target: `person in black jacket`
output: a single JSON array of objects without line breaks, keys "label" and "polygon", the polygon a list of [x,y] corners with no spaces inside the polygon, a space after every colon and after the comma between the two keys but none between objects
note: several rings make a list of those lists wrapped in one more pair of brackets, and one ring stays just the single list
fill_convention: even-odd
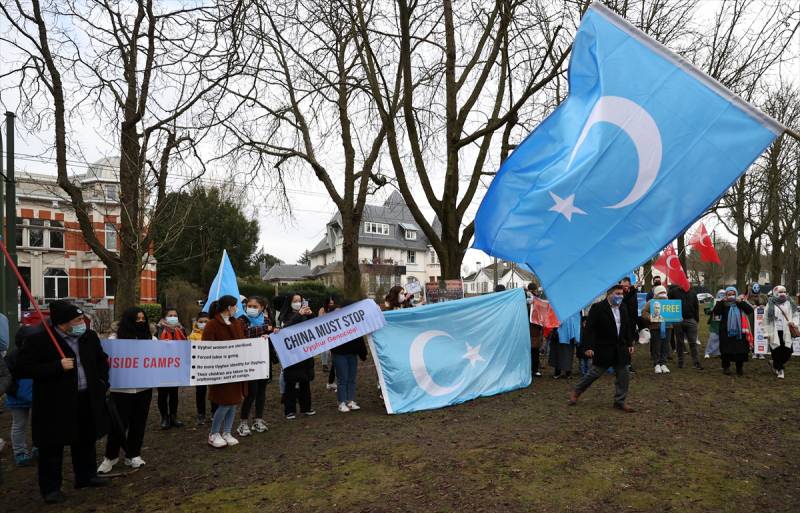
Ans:
[{"label": "person in black jacket", "polygon": [[108,361],[96,333],[86,327],[83,310],[65,301],[52,301],[50,305],[50,324],[57,343],[65,355],[61,357],[48,333],[43,326],[29,337],[19,353],[15,372],[19,378],[33,378],[32,426],[33,442],[39,449],[38,475],[40,491],[46,503],[58,503],[66,500],[61,491],[63,450],[65,445],[70,445],[76,488],[104,486],[110,482],[97,478],[95,441],[106,434],[108,423],[105,402],[109,379]]},{"label": "person in black jacket", "polygon": [[[367,355],[366,344],[363,337],[359,337],[336,347],[331,350],[334,368],[336,369],[336,378],[338,382],[337,391],[338,408],[340,412],[344,413],[355,410],[359,410],[360,406],[355,401],[356,381],[358,358],[365,362]],[[353,303],[352,301],[345,301],[342,306],[347,306]]]},{"label": "person in black jacket", "polygon": [[[146,464],[141,455],[148,415],[152,399],[152,388],[147,388],[111,389],[111,398],[119,416],[119,424],[115,429],[111,429],[108,436],[105,456],[98,469],[99,474],[108,474],[118,462],[120,449],[123,444],[123,433],[126,443],[124,448],[125,456],[124,464],[136,470]],[[144,310],[138,307],[132,307],[125,310],[122,315],[116,333],[116,338],[123,340],[152,340],[153,336],[148,318]]]},{"label": "person in black jacket", "polygon": [[686,291],[676,285],[672,285],[669,290],[669,298],[680,300],[682,309],[682,322],[673,326],[673,335],[675,338],[675,343],[679,368],[683,368],[684,362],[684,339],[688,345],[694,368],[698,370],[703,370],[699,359],[697,347],[699,319],[699,315],[700,309],[697,294],[690,290]]},{"label": "person in black jacket", "polygon": [[[623,288],[623,306],[627,309],[629,317],[634,325],[635,334],[638,335],[638,330],[640,326],[640,320],[638,306],[638,289],[636,285],[632,285],[630,277],[624,277],[620,282]],[[631,373],[635,372],[632,363],[628,367]]]},{"label": "person in black jacket", "polygon": [[[314,377],[314,358],[309,358],[283,369],[283,374],[285,385],[285,392],[283,400],[285,417],[289,420],[295,420],[297,404],[299,403],[301,413],[310,416],[316,413],[311,407],[311,397],[310,384]],[[299,294],[292,294],[289,301],[285,303],[280,318],[284,328],[303,322],[312,318],[313,314],[308,305]]]},{"label": "person in black jacket", "polygon": [[609,367],[614,367],[616,376],[615,385],[614,407],[626,412],[634,412],[626,403],[629,381],[629,371],[630,357],[634,351],[634,338],[635,328],[626,308],[622,305],[624,296],[622,285],[618,284],[607,290],[606,299],[591,306],[581,341],[586,356],[593,359],[592,367],[570,394],[569,405],[575,405],[578,399],[592,384],[596,380],[604,374]]}]

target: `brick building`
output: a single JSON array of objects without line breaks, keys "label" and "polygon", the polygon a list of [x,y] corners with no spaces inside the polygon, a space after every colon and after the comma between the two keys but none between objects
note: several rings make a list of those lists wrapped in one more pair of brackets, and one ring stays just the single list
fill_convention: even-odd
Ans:
[{"label": "brick building", "polygon": [[[107,300],[113,303],[114,285],[103,262],[93,253],[83,238],[73,209],[64,192],[58,186],[54,175],[18,172],[16,193],[17,217],[16,240],[18,251],[18,265],[34,296],[41,305],[53,300],[66,298],[93,303]],[[110,250],[117,251],[120,208],[119,202],[118,159],[104,159],[88,166],[86,173],[73,175],[73,181],[81,187],[97,237]],[[156,262],[150,255],[141,276],[141,302],[156,302]],[[23,309],[27,308],[28,299],[22,298]]]}]

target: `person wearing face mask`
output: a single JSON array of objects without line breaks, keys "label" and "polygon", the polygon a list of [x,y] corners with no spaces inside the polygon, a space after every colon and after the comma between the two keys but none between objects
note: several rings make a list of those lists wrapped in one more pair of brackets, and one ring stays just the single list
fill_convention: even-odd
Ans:
[{"label": "person wearing face mask", "polygon": [[[659,318],[655,319],[651,317],[651,304],[654,300],[650,300],[645,303],[642,312],[642,318],[644,322],[648,324],[650,331],[650,346],[651,362],[654,368],[656,374],[662,374],[671,373],[666,364],[670,351],[669,341],[671,336],[672,327]],[[660,285],[653,288],[654,299],[668,299],[668,294],[666,288]],[[654,306],[658,307],[658,303]]]},{"label": "person wearing face mask", "polygon": [[720,319],[719,336],[721,357],[723,373],[727,375],[731,375],[730,364],[735,362],[737,375],[743,375],[743,363],[748,360],[749,352],[749,345],[743,327],[742,315],[753,315],[753,307],[746,302],[744,296],[739,296],[736,288],[731,286],[725,289],[725,299],[717,303],[712,311],[712,315],[717,315]]},{"label": "person wearing face mask", "polygon": [[[208,438],[208,444],[215,448],[222,448],[236,445],[240,442],[231,435],[236,413],[236,408],[248,394],[248,385],[245,381],[208,385],[209,399],[218,407],[213,415],[211,428]],[[229,295],[224,295],[212,304],[209,313],[211,317],[203,332],[203,341],[226,341],[246,338],[242,323],[237,319],[238,305],[238,299]]]},{"label": "person wearing face mask", "polygon": [[720,316],[713,313],[713,310],[717,303],[724,301],[725,295],[725,289],[721,289],[717,291],[714,301],[708,303],[704,310],[708,317],[709,331],[709,335],[704,358],[708,359],[712,356],[720,356],[719,343],[719,336]]},{"label": "person wearing face mask", "polygon": [[652,279],[652,286],[651,290],[647,293],[646,300],[646,301],[650,301],[654,296],[654,291],[655,287],[663,285],[662,284],[662,280],[659,276],[654,276]]},{"label": "person wearing face mask", "polygon": [[[314,358],[309,358],[283,369],[283,375],[285,384],[284,405],[284,413],[287,420],[296,420],[298,403],[302,414],[309,416],[315,415],[315,411],[311,407],[311,395],[310,384],[314,377]],[[284,328],[312,319],[313,313],[300,294],[291,294],[285,303],[281,316]]]},{"label": "person wearing face mask", "polygon": [[[126,445],[122,448],[122,434],[116,429],[111,429],[107,439],[105,457],[97,471],[100,475],[109,473],[118,462],[120,449],[124,449],[125,457],[124,464],[136,470],[145,465],[145,461],[141,458],[141,451],[143,443],[147,419],[152,398],[152,388],[143,389],[111,389],[111,396],[122,424],[122,428],[125,432]],[[140,307],[131,307],[123,312],[117,331],[114,338],[128,340],[151,340],[153,337],[146,313]]]},{"label": "person wearing face mask", "polygon": [[[207,386],[203,385],[195,386],[195,395],[197,415],[196,416],[196,426],[201,426],[205,424],[206,420],[206,408]],[[209,320],[208,312],[200,311],[193,325],[192,333],[187,338],[191,341],[198,341],[202,340],[202,334]]]},{"label": "person wearing face mask", "polygon": [[[242,403],[240,424],[237,429],[237,434],[243,437],[249,436],[252,432],[263,433],[268,429],[263,417],[266,395],[266,389],[269,379],[262,379],[248,382],[248,394]],[[239,318],[245,332],[245,338],[265,337],[264,343],[271,344],[266,337],[273,332],[273,323],[269,316],[268,302],[265,298],[258,296],[251,296],[245,303],[245,314]],[[250,411],[255,403],[255,418],[250,426]],[[270,345],[270,354],[275,353]]]},{"label": "person wearing face mask", "polygon": [[767,303],[764,332],[768,342],[772,359],[772,367],[778,379],[785,379],[785,365],[790,359],[793,351],[791,329],[797,330],[798,323],[796,318],[798,309],[795,303],[789,298],[785,286],[779,285],[774,287],[773,292]]},{"label": "person wearing face mask", "polygon": [[385,301],[382,309],[385,311],[390,310],[396,310],[409,307],[411,306],[409,301],[402,286],[396,285],[391,288],[385,298]]},{"label": "person wearing face mask", "polygon": [[606,299],[592,305],[582,335],[581,345],[586,356],[592,359],[592,367],[571,392],[568,404],[575,405],[582,394],[600,377],[605,374],[608,368],[613,367],[616,375],[615,383],[614,408],[629,413],[636,411],[626,403],[629,383],[629,375],[628,366],[634,350],[635,329],[626,309],[621,306],[624,298],[622,285],[616,284],[607,291]]},{"label": "person wearing face mask", "polygon": [[75,488],[97,487],[108,485],[108,480],[98,478],[96,472],[96,441],[107,433],[108,421],[105,402],[109,379],[108,357],[103,350],[96,332],[87,328],[83,311],[69,302],[58,300],[49,303],[50,318],[44,321],[50,324],[56,342],[64,354],[63,359],[43,325],[32,332],[19,352],[14,371],[17,378],[33,378],[32,431],[34,445],[39,449],[38,478],[40,491],[45,503],[61,503],[66,499],[61,491],[63,451],[65,446],[70,445]]},{"label": "person wearing face mask", "polygon": [[[179,428],[184,425],[177,417],[179,397],[179,387],[159,387],[157,390],[157,399],[158,407],[161,417],[161,429],[165,430],[174,427]],[[178,313],[176,309],[172,307],[167,307],[164,311],[164,316],[159,322],[157,328],[157,336],[158,340],[173,341],[188,340],[179,321]]]}]

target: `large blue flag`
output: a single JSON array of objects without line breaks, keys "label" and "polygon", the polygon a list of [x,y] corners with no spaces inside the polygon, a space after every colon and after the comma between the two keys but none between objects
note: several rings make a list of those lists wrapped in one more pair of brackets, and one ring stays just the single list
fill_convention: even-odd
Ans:
[{"label": "large blue flag", "polygon": [[216,275],[209,290],[208,298],[203,311],[208,312],[212,302],[225,295],[230,295],[234,297],[238,300],[240,296],[238,285],[237,278],[230,261],[226,250],[223,250],[221,261]]},{"label": "large blue flag", "polygon": [[526,300],[522,288],[504,292],[385,313],[386,326],[370,335],[370,344],[378,371],[387,413],[400,413],[437,408],[460,403],[482,396],[488,396],[528,386],[531,381],[531,352]]},{"label": "large blue flag", "polygon": [[784,128],[595,1],[584,16],[574,42],[569,69],[569,97],[505,160],[480,206],[475,222],[475,247],[513,262],[527,262],[535,270],[559,318],[568,318],[631,269],[637,267],[676,237],[724,193]]}]

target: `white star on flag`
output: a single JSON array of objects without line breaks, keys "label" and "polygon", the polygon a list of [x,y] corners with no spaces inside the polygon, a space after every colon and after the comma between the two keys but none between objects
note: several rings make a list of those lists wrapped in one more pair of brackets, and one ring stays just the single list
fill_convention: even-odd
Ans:
[{"label": "white star on flag", "polygon": [[571,194],[565,199],[562,198],[550,191],[548,191],[555,204],[548,210],[562,214],[570,223],[573,214],[587,215],[587,213],[574,205],[575,194]]},{"label": "white star on flag", "polygon": [[464,359],[468,359],[470,362],[470,366],[473,368],[478,361],[486,361],[479,353],[480,345],[473,347],[468,343],[465,343],[467,351],[463,356]]}]

